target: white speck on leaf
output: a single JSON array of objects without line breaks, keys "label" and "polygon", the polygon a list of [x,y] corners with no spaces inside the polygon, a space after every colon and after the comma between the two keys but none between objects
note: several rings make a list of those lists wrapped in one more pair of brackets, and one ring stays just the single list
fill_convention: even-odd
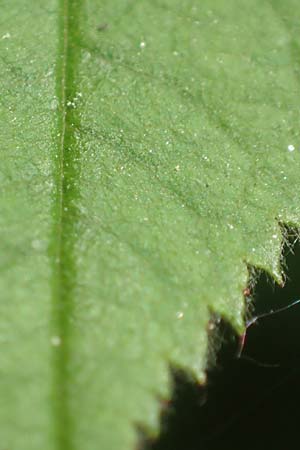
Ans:
[{"label": "white speck on leaf", "polygon": [[61,338],[58,336],[52,336],[51,339],[51,344],[56,347],[57,347],[61,345]]},{"label": "white speck on leaf", "polygon": [[32,241],[31,244],[32,248],[35,250],[40,250],[42,248],[42,244],[43,244],[41,240],[36,239]]},{"label": "white speck on leaf", "polygon": [[58,99],[54,98],[51,102],[50,105],[50,109],[52,110],[56,110],[58,108],[59,104],[59,103]]},{"label": "white speck on leaf", "polygon": [[295,150],[295,146],[291,144],[289,145],[288,146],[288,150],[289,152],[293,152]]}]

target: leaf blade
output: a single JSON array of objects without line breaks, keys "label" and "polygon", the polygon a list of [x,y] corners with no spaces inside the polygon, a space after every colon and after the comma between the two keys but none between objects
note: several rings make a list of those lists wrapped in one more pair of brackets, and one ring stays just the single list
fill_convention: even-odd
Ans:
[{"label": "leaf blade", "polygon": [[[41,283],[35,260],[25,270],[35,273],[34,280],[48,307],[47,330],[42,331],[44,346],[42,350],[30,339],[30,349],[47,355],[40,367],[54,368],[54,411],[43,402],[45,430],[35,431],[42,441],[50,429],[56,428],[56,448],[132,448],[136,437],[135,423],[143,423],[157,429],[157,396],[168,396],[168,364],[181,365],[201,377],[205,368],[206,328],[210,308],[230,318],[237,328],[242,328],[243,299],[242,292],[248,277],[245,261],[266,269],[279,280],[282,274],[279,264],[281,235],[277,220],[299,224],[299,207],[296,202],[298,157],[296,152],[289,153],[286,148],[298,140],[297,78],[289,48],[296,31],[294,24],[290,34],[271,13],[270,4],[255,3],[256,8],[242,1],[242,10],[237,12],[235,2],[203,2],[200,6],[193,2],[181,3],[172,1],[136,4],[120,1],[112,7],[109,2],[87,1],[83,13],[73,18],[76,1],[60,2],[72,9],[64,14],[52,3],[53,17],[47,12],[39,18],[47,22],[53,41],[46,65],[54,64],[60,47],[53,33],[59,13],[65,19],[71,37],[69,51],[71,80],[66,87],[65,99],[60,101],[63,112],[44,113],[55,95],[54,75],[42,93],[46,103],[35,102],[36,112],[41,108],[49,155],[50,177],[56,184],[38,201],[46,218],[44,227],[37,221],[35,226],[44,237],[51,235],[50,254],[53,273]],[[68,118],[69,160],[56,162],[58,121],[65,113]],[[55,332],[63,341],[53,352],[60,355],[53,365],[49,351],[53,322]],[[28,202],[28,222],[34,214],[33,191],[24,194],[20,203]],[[291,1],[280,14],[290,24],[294,23],[289,8],[299,8]],[[53,204],[63,193],[62,212],[56,213]],[[60,268],[56,269],[56,244],[62,250]],[[26,145],[41,132],[36,128],[34,134],[24,133]],[[61,243],[57,244],[55,232],[60,223],[63,229]],[[22,244],[27,248],[32,236],[30,229]],[[43,384],[45,390],[53,381],[46,375]],[[34,89],[38,89],[38,78],[43,79],[43,71],[38,73]],[[47,133],[47,121],[52,124],[53,135]],[[25,297],[30,297],[31,288],[26,284]],[[99,32],[99,22],[109,24]],[[38,165],[44,153],[36,154]],[[41,32],[33,29],[30,39]],[[68,197],[67,187],[70,182],[72,194]],[[34,314],[45,316],[38,307]],[[54,290],[51,297],[47,280]],[[13,174],[18,180],[21,170]]]}]

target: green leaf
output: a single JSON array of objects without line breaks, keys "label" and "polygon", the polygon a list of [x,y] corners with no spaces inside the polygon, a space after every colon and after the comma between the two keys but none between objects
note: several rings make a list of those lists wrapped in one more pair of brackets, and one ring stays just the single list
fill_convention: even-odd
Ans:
[{"label": "green leaf", "polygon": [[41,449],[133,450],[137,439],[137,424],[157,432],[159,412],[158,398],[170,395],[169,365],[180,366],[202,381],[205,376],[208,322],[211,310],[229,319],[239,332],[243,329],[244,301],[242,291],[248,280],[247,263],[267,270],[277,281],[281,281],[280,253],[282,237],[279,223],[299,226],[299,55],[298,32],[300,9],[295,0],[246,1],[176,0],[145,1],[69,0],[38,2],[19,0],[13,3],[1,2],[1,114],[0,219],[1,243],[0,396],[5,407],[0,412],[1,443],[5,448],[33,450]]}]

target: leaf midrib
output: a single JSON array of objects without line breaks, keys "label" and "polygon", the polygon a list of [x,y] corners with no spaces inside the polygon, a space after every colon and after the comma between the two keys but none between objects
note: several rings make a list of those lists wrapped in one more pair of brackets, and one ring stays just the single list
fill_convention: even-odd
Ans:
[{"label": "leaf midrib", "polygon": [[55,447],[60,450],[70,450],[72,446],[72,424],[70,412],[69,389],[69,381],[70,373],[69,369],[71,336],[70,320],[73,308],[74,290],[77,278],[75,257],[76,229],[78,218],[76,203],[79,193],[80,154],[79,147],[76,143],[75,133],[79,126],[79,115],[72,103],[76,95],[78,82],[77,78],[79,54],[80,48],[78,44],[80,40],[79,21],[82,6],[80,0],[59,0],[58,49],[56,72],[56,93],[59,103],[55,141],[57,148],[54,165],[55,169],[56,193],[54,204],[54,214],[51,258],[53,263],[52,295],[53,305],[53,335],[61,340],[59,345],[53,347],[54,359],[54,378],[53,382]]}]

